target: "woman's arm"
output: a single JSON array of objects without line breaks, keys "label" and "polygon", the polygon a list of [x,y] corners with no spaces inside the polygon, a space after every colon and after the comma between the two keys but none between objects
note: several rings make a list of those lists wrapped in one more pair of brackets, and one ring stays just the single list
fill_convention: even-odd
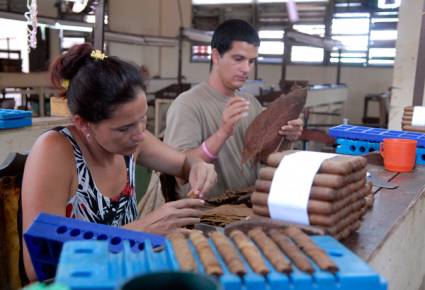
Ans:
[{"label": "woman's arm", "polygon": [[[40,136],[33,146],[26,162],[22,186],[22,209],[23,233],[28,229],[38,214],[41,212],[65,216],[66,205],[69,197],[71,185],[73,178],[73,169],[75,172],[75,162],[73,158],[72,149],[70,145],[64,137],[53,131],[50,131]],[[25,243],[23,248],[25,268],[28,278],[32,281],[36,279],[35,273]]]},{"label": "woman's arm", "polygon": [[198,157],[178,151],[162,142],[150,133],[151,132],[145,131],[145,137],[140,146],[137,155],[137,162],[143,165],[156,170],[162,172],[181,178],[190,182],[193,191],[201,194],[208,191],[215,183],[217,178],[213,165],[207,163]]}]

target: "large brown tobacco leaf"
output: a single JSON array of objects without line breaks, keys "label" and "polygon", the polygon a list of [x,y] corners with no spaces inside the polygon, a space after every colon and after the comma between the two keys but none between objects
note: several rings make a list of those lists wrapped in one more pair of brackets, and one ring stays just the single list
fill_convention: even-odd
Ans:
[{"label": "large brown tobacco leaf", "polygon": [[254,158],[257,161],[265,161],[270,153],[274,152],[282,148],[288,147],[290,142],[285,140],[282,141],[282,137],[278,133],[279,129],[289,121],[297,118],[300,114],[306,101],[307,93],[307,87],[300,87],[296,86],[286,95],[283,94],[275,100],[262,112],[256,117],[247,130],[244,142],[244,149],[242,153],[242,158],[241,162],[244,163]]}]

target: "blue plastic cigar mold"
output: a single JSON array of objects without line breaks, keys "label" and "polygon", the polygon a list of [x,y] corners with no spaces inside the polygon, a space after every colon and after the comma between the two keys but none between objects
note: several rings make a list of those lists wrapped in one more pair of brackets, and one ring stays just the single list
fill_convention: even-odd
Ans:
[{"label": "blue plastic cigar mold", "polygon": [[30,111],[19,110],[9,109],[0,109],[0,129],[7,129],[18,128],[32,125],[32,112]]},{"label": "blue plastic cigar mold", "polygon": [[381,142],[386,138],[399,138],[417,140],[416,159],[416,164],[425,165],[425,134],[407,131],[390,130],[379,128],[374,128],[362,126],[344,125],[340,125],[335,127],[330,128],[328,134],[336,139],[337,146],[336,153],[351,155],[363,155],[370,152],[379,151],[380,142]]},{"label": "blue plastic cigar mold", "polygon": [[[127,241],[119,252],[111,252],[109,242],[101,241],[72,241],[65,244],[61,255],[55,282],[68,286],[72,290],[102,289],[106,290],[119,289],[124,282],[140,274],[164,271],[179,271],[179,266],[169,239],[165,242],[165,246],[159,251],[154,249],[150,241],[146,240],[142,251],[135,250]],[[338,264],[339,272],[335,274],[321,270],[315,265],[315,271],[312,275],[302,272],[294,266],[293,272],[289,275],[276,272],[270,263],[266,260],[270,273],[264,276],[254,273],[246,261],[242,258],[248,273],[242,277],[237,276],[229,271],[211,240],[209,242],[224,271],[223,275],[217,278],[224,290],[283,290],[287,289],[294,290],[379,290],[387,290],[387,282],[370,268],[366,263],[336,240],[330,236],[313,236],[312,239]],[[192,244],[189,244],[196,261],[198,272],[204,273],[204,269]]]},{"label": "blue plastic cigar mold", "polygon": [[[138,231],[128,230],[121,228],[92,223],[64,217],[41,213],[37,217],[29,229],[25,232],[24,236],[38,280],[43,281],[55,276],[61,250],[64,243],[68,241],[79,240],[95,240],[108,241],[108,249],[111,253],[120,252],[124,249],[124,240],[128,242],[134,252],[140,251],[144,249],[146,240],[153,247],[162,246],[165,242],[165,238],[159,235],[150,234]],[[94,261],[85,261],[89,263]]]}]

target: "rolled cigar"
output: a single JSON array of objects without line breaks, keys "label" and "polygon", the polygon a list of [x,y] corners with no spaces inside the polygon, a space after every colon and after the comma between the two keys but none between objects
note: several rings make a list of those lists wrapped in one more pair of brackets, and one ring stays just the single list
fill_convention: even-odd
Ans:
[{"label": "rolled cigar", "polygon": [[264,217],[271,217],[270,214],[269,208],[264,206],[253,205],[252,210],[253,208],[253,213],[256,215]]},{"label": "rolled cigar", "polygon": [[[257,205],[261,206],[268,207],[268,200],[269,194],[267,193],[254,192],[251,196],[251,201],[253,205]],[[320,211],[326,211],[326,208],[323,208],[319,200],[317,203],[313,200],[308,200],[307,211],[310,213],[316,212],[314,213],[323,213]]]},{"label": "rolled cigar", "polygon": [[338,267],[322,249],[314,243],[314,241],[310,239],[308,235],[307,235],[299,229],[293,226],[291,226],[285,229],[285,233],[294,241],[297,246],[301,249],[318,265],[320,269],[328,271],[334,273],[338,271]]},{"label": "rolled cigar", "polygon": [[[357,200],[365,197],[369,191],[369,186],[364,186],[360,190],[356,191],[337,201],[332,202],[324,201],[309,199],[307,205],[307,212],[310,214],[318,214],[329,215],[337,212],[348,204],[356,201]],[[268,199],[269,195],[268,193],[254,192],[251,196],[251,201],[253,205],[256,205],[268,207]]]},{"label": "rolled cigar", "polygon": [[[325,215],[311,214],[308,215],[310,225],[315,226],[319,226],[324,229],[328,227],[331,227],[335,225],[352,212],[360,210],[365,204],[365,199],[360,199],[353,203],[348,205],[336,213],[328,216]],[[263,206],[253,205],[253,213],[259,216],[270,217],[270,212],[268,208]]]},{"label": "rolled cigar", "polygon": [[211,248],[206,237],[204,236],[202,232],[194,231],[190,233],[189,237],[193,244],[205,269],[205,272],[210,275],[222,275],[223,273],[222,269]]},{"label": "rolled cigar", "polygon": [[[327,201],[334,201],[342,198],[353,192],[358,190],[365,185],[367,179],[365,178],[360,180],[346,185],[338,189],[313,185],[310,191],[310,197],[311,199]],[[269,193],[271,188],[272,181],[268,180],[257,179],[255,185],[257,191]]]},{"label": "rolled cigar", "polygon": [[346,238],[349,236],[358,229],[360,228],[362,222],[358,221],[349,226],[345,229],[334,236],[337,240],[341,240]]},{"label": "rolled cigar", "polygon": [[405,126],[412,126],[412,121],[410,120],[411,121],[406,121],[402,120],[402,125]]},{"label": "rolled cigar", "polygon": [[290,262],[284,255],[280,250],[278,246],[266,235],[262,229],[258,227],[253,229],[248,232],[249,237],[254,241],[261,250],[265,256],[270,262],[277,271],[282,273],[286,273],[288,274],[292,272],[292,268]]},{"label": "rolled cigar", "polygon": [[293,262],[300,270],[311,274],[315,271],[312,265],[304,253],[292,242],[290,238],[278,230],[276,229],[269,230],[269,234],[273,241],[277,244],[287,257],[289,257]]},{"label": "rolled cigar", "polygon": [[[346,175],[359,170],[366,167],[367,163],[366,158],[359,156],[337,155],[337,156],[324,160],[319,168],[318,173],[324,173],[342,175]],[[285,156],[296,152],[295,150],[288,151],[272,153],[267,159],[267,165],[273,167],[277,167],[281,161]]]},{"label": "rolled cigar", "polygon": [[188,271],[192,271],[196,272],[197,270],[195,261],[191,251],[189,245],[188,241],[183,233],[175,231],[168,235],[168,237],[171,241],[172,246],[181,270]]},{"label": "rolled cigar", "polygon": [[220,254],[223,258],[230,272],[239,275],[243,275],[247,273],[245,269],[242,261],[236,250],[226,236],[222,233],[217,231],[212,231],[209,235],[214,243]]},{"label": "rolled cigar", "polygon": [[404,106],[404,111],[411,112],[413,112],[414,108],[413,106],[406,106],[405,108]]},{"label": "rolled cigar", "polygon": [[407,125],[402,128],[406,131],[411,131],[416,132],[425,133],[425,126],[407,126]]},{"label": "rolled cigar", "polygon": [[[312,186],[330,187],[331,188],[338,189],[348,184],[353,182],[358,181],[366,177],[367,169],[363,168],[351,174],[347,175],[341,175],[322,173],[316,173],[313,179]],[[277,168],[269,167],[262,167],[259,172],[259,178],[263,180],[267,180],[271,181]]]},{"label": "rolled cigar", "polygon": [[259,273],[264,275],[269,273],[269,270],[266,265],[264,260],[260,253],[254,244],[242,231],[238,230],[233,230],[230,234],[230,236],[233,240],[244,256],[255,273]]},{"label": "rolled cigar", "polygon": [[[337,235],[338,233],[342,231],[350,225],[360,220],[362,215],[362,212],[360,208],[358,211],[352,212],[345,217],[332,227],[325,227],[327,228],[321,227],[328,233],[333,236]],[[363,199],[363,203],[364,205],[364,201]]]}]

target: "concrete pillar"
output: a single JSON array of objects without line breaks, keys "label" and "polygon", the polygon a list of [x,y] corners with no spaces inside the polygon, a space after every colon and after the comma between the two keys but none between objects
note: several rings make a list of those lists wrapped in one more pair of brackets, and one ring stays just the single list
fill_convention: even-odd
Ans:
[{"label": "concrete pillar", "polygon": [[418,52],[420,33],[422,15],[424,0],[402,0],[399,13],[398,36],[396,47],[397,53],[394,66],[393,81],[394,90],[392,96],[389,123],[389,129],[401,130],[401,121],[404,107],[412,105],[414,85]]}]

